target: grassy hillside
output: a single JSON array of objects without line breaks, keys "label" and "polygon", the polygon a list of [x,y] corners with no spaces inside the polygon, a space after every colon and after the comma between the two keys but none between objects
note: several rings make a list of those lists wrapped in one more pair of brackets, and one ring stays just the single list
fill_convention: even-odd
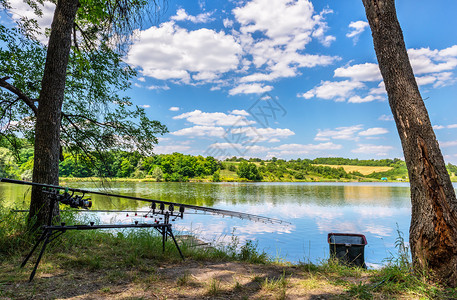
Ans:
[{"label": "grassy hillside", "polygon": [[332,168],[336,168],[341,167],[348,173],[353,172],[358,172],[364,175],[368,175],[373,173],[376,172],[384,172],[389,171],[393,169],[393,167],[385,166],[368,166],[348,165],[332,165],[318,164],[318,166],[327,166]]}]

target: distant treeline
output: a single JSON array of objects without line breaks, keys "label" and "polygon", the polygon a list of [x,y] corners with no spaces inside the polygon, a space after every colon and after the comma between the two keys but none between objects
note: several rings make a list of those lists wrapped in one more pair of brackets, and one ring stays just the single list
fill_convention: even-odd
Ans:
[{"label": "distant treeline", "polygon": [[[187,181],[191,179],[198,179],[216,181],[235,179],[259,181],[321,180],[365,180],[386,178],[390,180],[407,179],[407,171],[405,162],[399,159],[364,160],[341,158],[326,158],[285,160],[274,158],[264,160],[257,158],[248,159],[233,157],[221,161],[211,157],[186,155],[179,153],[144,156],[137,152],[113,151],[105,153],[101,156],[94,152],[91,156],[79,154],[74,154],[64,151],[59,169],[61,177],[76,177],[80,178],[91,177],[140,178],[152,178],[158,181]],[[30,180],[33,166],[33,149],[29,146],[15,153],[9,149],[0,147],[0,176]],[[358,172],[346,172],[343,167],[330,167],[325,165],[385,166],[393,168],[383,172],[374,172],[368,175],[364,175]],[[450,173],[457,173],[457,166],[448,163],[447,168]]]}]

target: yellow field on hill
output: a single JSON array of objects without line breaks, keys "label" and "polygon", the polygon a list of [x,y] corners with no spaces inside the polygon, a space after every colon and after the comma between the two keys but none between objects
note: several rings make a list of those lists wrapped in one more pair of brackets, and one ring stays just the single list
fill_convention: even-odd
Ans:
[{"label": "yellow field on hill", "polygon": [[366,175],[370,174],[374,172],[384,172],[393,169],[392,167],[382,166],[366,166],[346,165],[331,165],[317,164],[320,166],[326,166],[334,168],[344,167],[343,168],[347,173],[355,171],[357,171],[364,175]]}]

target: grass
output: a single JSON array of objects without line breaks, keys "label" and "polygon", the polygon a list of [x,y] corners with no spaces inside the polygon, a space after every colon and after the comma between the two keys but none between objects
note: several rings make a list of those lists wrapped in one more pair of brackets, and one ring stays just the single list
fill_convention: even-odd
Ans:
[{"label": "grass", "polygon": [[[27,283],[34,259],[22,270],[18,266],[33,244],[34,236],[26,231],[25,218],[22,214],[14,214],[0,208],[0,294],[0,298],[22,299],[27,298],[69,298],[78,296],[92,298],[112,296],[116,298],[164,298],[170,295],[195,298],[216,297],[247,299],[272,299],[299,298],[305,295],[328,295],[340,299],[410,298],[415,299],[457,299],[457,289],[450,289],[434,282],[428,271],[413,272],[407,248],[400,233],[397,241],[398,255],[387,260],[385,268],[373,270],[343,266],[333,259],[324,260],[318,264],[304,263],[296,265],[275,261],[257,249],[257,243],[249,241],[241,245],[236,235],[232,234],[232,242],[229,246],[203,249],[197,249],[184,243],[181,247],[187,261],[182,262],[172,242],[167,243],[163,254],[161,237],[152,231],[142,230],[113,233],[98,231],[68,232],[51,244],[44,255],[35,279],[31,284]],[[62,215],[63,219],[68,222],[73,220],[73,215]]]}]

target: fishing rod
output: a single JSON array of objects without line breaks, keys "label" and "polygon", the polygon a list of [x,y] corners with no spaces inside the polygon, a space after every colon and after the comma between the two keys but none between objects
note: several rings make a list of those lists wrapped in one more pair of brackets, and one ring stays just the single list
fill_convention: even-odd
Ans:
[{"label": "fishing rod", "polygon": [[90,208],[92,204],[88,199],[87,202],[82,202],[85,194],[91,194],[104,196],[121,198],[151,203],[151,208],[154,215],[158,211],[163,213],[165,210],[165,205],[167,205],[172,217],[175,207],[179,207],[179,217],[183,218],[184,211],[187,209],[191,209],[197,211],[202,211],[208,213],[240,218],[258,222],[277,224],[290,224],[289,222],[278,219],[263,216],[240,212],[194,205],[178,203],[174,202],[137,197],[133,196],[114,194],[103,192],[82,189],[59,186],[12,179],[0,178],[0,182],[41,187],[47,189],[63,190],[64,194],[69,192],[76,193],[81,193],[84,195],[76,199],[74,203],[61,203],[68,204],[72,207]]},{"label": "fishing rod", "polygon": [[[4,178],[0,178],[0,182],[41,187],[49,200],[49,211],[53,211],[55,206],[61,204],[67,205],[73,208],[80,208],[87,209],[92,206],[92,202],[90,198],[84,198],[86,194],[91,194],[112,197],[122,198],[151,203],[150,211],[143,215],[144,219],[150,216],[153,222],[145,223],[140,223],[137,219],[131,224],[115,224],[99,225],[92,222],[88,224],[78,224],[68,225],[62,222],[60,225],[55,225],[51,212],[48,216],[47,224],[42,226],[42,234],[20,266],[23,267],[31,257],[40,244],[42,243],[42,247],[39,253],[37,260],[29,278],[29,282],[33,280],[38,266],[48,244],[64,233],[71,230],[90,230],[103,229],[126,228],[132,229],[137,228],[151,228],[157,230],[162,236],[162,251],[165,252],[165,243],[168,237],[172,239],[183,261],[184,257],[172,231],[172,225],[170,222],[183,217],[185,209],[189,209],[227,216],[235,217],[267,223],[289,223],[284,221],[277,219],[240,212],[178,203],[123,195],[119,195],[102,192],[45,184]],[[180,208],[175,213],[175,206]],[[168,209],[164,209],[167,204]],[[83,195],[74,195],[78,193]]]}]

